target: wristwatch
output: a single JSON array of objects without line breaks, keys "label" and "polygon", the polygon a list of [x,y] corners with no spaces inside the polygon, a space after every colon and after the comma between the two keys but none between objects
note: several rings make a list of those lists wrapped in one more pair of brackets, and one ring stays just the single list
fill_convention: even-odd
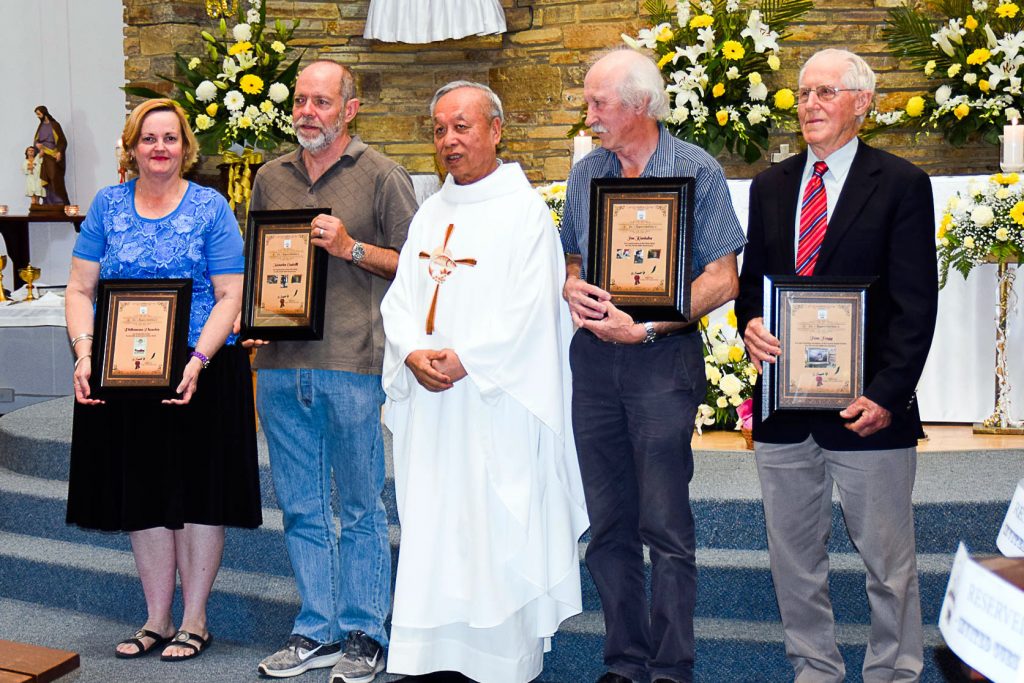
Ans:
[{"label": "wristwatch", "polygon": [[364,244],[358,241],[353,244],[352,251],[352,257],[351,261],[353,265],[358,265],[365,257],[366,253]]},{"label": "wristwatch", "polygon": [[657,337],[654,327],[654,322],[644,322],[643,326],[646,332],[646,335],[642,342],[643,343],[650,343],[654,341]]}]

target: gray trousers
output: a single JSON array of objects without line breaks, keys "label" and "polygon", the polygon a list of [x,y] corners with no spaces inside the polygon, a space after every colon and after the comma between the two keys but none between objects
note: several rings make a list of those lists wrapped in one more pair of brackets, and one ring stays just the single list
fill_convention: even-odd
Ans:
[{"label": "gray trousers", "polygon": [[911,497],[916,471],[916,448],[864,451],[829,451],[818,446],[811,436],[799,444],[755,443],[755,453],[764,504],[771,570],[783,623],[787,656],[794,668],[796,683],[843,682],[846,669],[836,644],[834,619],[828,589],[829,561],[827,547],[832,525],[831,501],[834,482],[838,487],[843,514],[852,540],[865,565],[867,594],[871,613],[871,629],[863,666],[864,683],[918,681],[923,665],[923,639]]}]

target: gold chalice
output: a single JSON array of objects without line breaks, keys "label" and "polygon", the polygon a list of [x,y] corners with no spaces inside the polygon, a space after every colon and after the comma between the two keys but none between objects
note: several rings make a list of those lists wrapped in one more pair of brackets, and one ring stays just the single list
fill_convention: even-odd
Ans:
[{"label": "gold chalice", "polygon": [[19,276],[26,282],[27,291],[24,301],[31,301],[37,298],[34,293],[34,288],[32,283],[38,279],[41,273],[40,269],[30,264],[18,271]]},{"label": "gold chalice", "polygon": [[6,266],[8,258],[5,254],[0,254],[0,302],[4,302],[8,300],[4,292],[3,283],[3,271]]}]

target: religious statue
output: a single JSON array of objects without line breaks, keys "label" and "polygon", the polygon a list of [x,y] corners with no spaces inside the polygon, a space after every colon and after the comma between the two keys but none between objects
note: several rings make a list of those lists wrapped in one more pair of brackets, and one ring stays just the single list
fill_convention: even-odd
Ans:
[{"label": "religious statue", "polygon": [[70,204],[65,185],[65,179],[67,139],[60,125],[50,114],[45,106],[37,106],[34,112],[40,121],[34,137],[34,144],[39,153],[42,166],[40,176],[46,193],[42,203],[51,205]]}]

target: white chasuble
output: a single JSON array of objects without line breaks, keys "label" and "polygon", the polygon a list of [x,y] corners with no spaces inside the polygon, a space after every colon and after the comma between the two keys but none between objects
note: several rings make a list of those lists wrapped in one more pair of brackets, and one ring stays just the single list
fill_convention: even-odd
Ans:
[{"label": "white chasuble", "polygon": [[[568,345],[573,330],[568,309],[561,297],[565,263],[550,213],[517,164],[505,164],[477,183],[460,187],[449,177],[440,192],[430,197],[414,217],[395,278],[381,306],[387,340],[382,381],[387,395],[384,422],[394,434],[395,483],[402,532],[387,670],[394,673],[419,674],[452,669],[483,683],[525,683],[540,674],[547,641],[563,620],[582,611],[577,541],[588,525],[571,429]],[[446,348],[455,350],[468,374],[447,391],[432,393],[421,387],[403,362],[412,350]]]}]

